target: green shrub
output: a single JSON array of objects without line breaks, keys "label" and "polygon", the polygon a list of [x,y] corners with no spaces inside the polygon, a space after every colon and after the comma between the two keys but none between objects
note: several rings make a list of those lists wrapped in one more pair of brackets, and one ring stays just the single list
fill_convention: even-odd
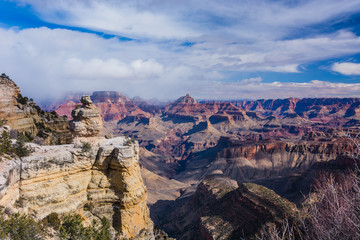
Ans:
[{"label": "green shrub", "polygon": [[11,80],[9,76],[4,73],[2,73],[1,76],[1,78],[5,78]]},{"label": "green shrub", "polygon": [[6,124],[7,120],[0,120],[0,127],[4,126]]},{"label": "green shrub", "polygon": [[92,148],[91,144],[88,142],[82,142],[82,147],[81,145],[82,151],[83,152],[90,152]]},{"label": "green shrub", "polygon": [[5,217],[4,209],[0,207],[0,239],[23,240],[31,240],[50,239],[49,236],[54,237],[47,231],[49,231],[48,227],[52,227],[56,231],[55,235],[59,236],[60,240],[111,240],[110,227],[110,223],[105,217],[101,219],[101,225],[97,224],[95,220],[89,227],[84,227],[81,216],[78,214],[70,214],[65,216],[61,219],[57,213],[52,213],[50,214],[42,220],[37,222],[30,215],[17,213]]},{"label": "green shrub", "polygon": [[104,216],[101,220],[101,225],[97,231],[95,231],[94,238],[94,240],[111,240],[110,227],[110,223]]},{"label": "green shrub", "polygon": [[61,220],[58,214],[54,212],[53,212],[43,219],[43,223],[44,225],[52,227],[55,230],[59,230],[61,226]]},{"label": "green shrub", "polygon": [[32,218],[31,216],[17,213],[12,215],[1,223],[1,234],[6,235],[4,236],[9,236],[10,239],[17,240],[39,240],[43,239],[44,235],[43,231],[41,229],[41,225]]},{"label": "green shrub", "polygon": [[10,137],[10,135],[7,131],[3,131],[1,135],[0,142],[0,156],[4,155],[5,154],[9,154],[13,153],[13,149]]},{"label": "green shrub", "polygon": [[15,154],[19,157],[24,157],[30,155],[34,150],[30,147],[25,145],[27,144],[24,144],[30,140],[24,135],[20,134],[17,139],[17,141],[15,145],[14,146],[14,150]]},{"label": "green shrub", "polygon": [[101,225],[99,226],[95,221],[88,227],[84,227],[83,225],[81,216],[78,214],[73,215],[68,215],[64,216],[62,224],[59,231],[59,235],[60,239],[65,240],[71,239],[72,240],[86,240],[90,239],[95,240],[111,240],[110,227],[110,223],[104,216],[101,220]]},{"label": "green shrub", "polygon": [[16,99],[18,103],[23,104],[21,105],[26,105],[27,104],[29,100],[28,97],[24,97],[19,93]]},{"label": "green shrub", "polygon": [[60,239],[73,239],[71,240],[91,239],[91,233],[90,229],[83,226],[81,217],[78,213],[74,215],[68,215],[64,216],[62,225],[61,226],[59,231],[59,235]]}]

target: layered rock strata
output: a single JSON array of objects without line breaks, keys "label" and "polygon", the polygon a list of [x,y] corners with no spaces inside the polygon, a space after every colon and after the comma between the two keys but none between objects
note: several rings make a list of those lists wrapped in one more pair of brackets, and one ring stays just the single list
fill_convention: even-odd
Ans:
[{"label": "layered rock strata", "polygon": [[0,78],[0,120],[5,120],[7,125],[11,126],[11,129],[17,132],[24,133],[31,138],[40,137],[42,142],[45,144],[60,144],[69,143],[72,141],[72,137],[68,127],[68,121],[67,117],[60,117],[54,112],[51,113],[42,111],[32,100],[22,96],[19,87],[7,76],[3,74]]},{"label": "layered rock strata", "polygon": [[72,113],[73,120],[69,122],[70,126],[70,129],[76,137],[86,137],[95,136],[99,134],[103,127],[103,124],[101,116],[101,111],[94,105],[89,96],[84,95],[81,99],[82,106],[79,108],[73,110]]},{"label": "layered rock strata", "polygon": [[231,138],[222,137],[219,142],[215,147],[193,154],[191,160],[188,161],[183,171],[176,175],[174,179],[184,182],[195,183],[201,180],[208,174],[215,170],[222,170],[225,175],[240,182],[274,178],[287,176],[308,170],[312,165],[322,162],[327,162],[335,159],[340,156],[346,155],[350,155],[356,151],[352,141],[345,138],[333,139],[337,141],[276,141],[272,140],[254,141],[241,141]]},{"label": "layered rock strata", "polygon": [[279,196],[268,188],[251,183],[245,183],[239,186],[237,182],[221,174],[220,170],[207,176],[198,186],[195,193],[192,195],[180,198],[167,208],[163,212],[160,219],[156,219],[157,223],[171,236],[181,239],[256,239],[255,234],[259,233],[264,225],[280,223],[285,216],[291,220],[297,215],[297,210],[294,204]]},{"label": "layered rock strata", "polygon": [[17,101],[17,97],[21,95],[21,92],[19,88],[10,78],[1,75],[0,80],[0,120],[6,120],[8,125],[13,129],[21,131],[27,131],[32,133],[36,133],[37,131],[36,127],[31,116],[36,114],[36,110],[28,106],[25,106]]},{"label": "layered rock strata", "polygon": [[139,148],[137,143],[123,137],[109,139],[92,139],[90,143],[86,143],[87,147],[81,142],[88,139],[77,139],[78,143],[59,146],[42,146],[31,144],[35,151],[31,155],[20,160],[12,160],[1,163],[0,203],[11,211],[18,211],[34,215],[38,218],[42,218],[53,212],[61,214],[80,211],[89,218],[100,218],[105,217],[111,222],[113,227],[119,234],[119,238],[127,238],[138,237],[142,239],[150,239],[152,232],[152,223],[146,203],[147,191],[142,181],[138,159]]}]

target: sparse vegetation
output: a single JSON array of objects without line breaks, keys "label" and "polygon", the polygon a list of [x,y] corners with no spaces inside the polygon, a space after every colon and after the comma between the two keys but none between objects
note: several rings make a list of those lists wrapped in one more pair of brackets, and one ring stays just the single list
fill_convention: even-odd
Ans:
[{"label": "sparse vegetation", "polygon": [[8,121],[1,119],[0,120],[0,127],[3,127],[6,123]]},{"label": "sparse vegetation", "polygon": [[135,138],[133,137],[129,138],[127,135],[123,135],[125,136],[125,140],[127,141],[124,142],[124,146],[130,146],[135,143]]},{"label": "sparse vegetation", "polygon": [[298,222],[291,224],[285,219],[283,223],[279,226],[264,226],[261,232],[256,238],[260,240],[310,239],[328,240],[333,239],[342,239],[347,240],[356,239],[360,239],[360,183],[359,170],[346,173],[322,173],[315,181],[313,186],[314,190],[309,196],[308,200],[302,211],[301,217]]},{"label": "sparse vegetation", "polygon": [[54,212],[50,214],[42,220],[43,224],[46,226],[52,227],[55,230],[59,230],[61,226],[61,220],[58,214]]},{"label": "sparse vegetation", "polygon": [[59,231],[59,235],[60,239],[65,240],[72,239],[81,240],[86,240],[90,239],[97,240],[110,240],[111,238],[110,229],[110,225],[109,221],[105,218],[101,218],[101,225],[98,225],[95,220],[90,227],[84,227],[82,223],[82,219],[80,215],[75,214],[73,215],[67,215],[63,218],[63,222],[61,226]]},{"label": "sparse vegetation", "polygon": [[82,152],[90,152],[92,148],[91,144],[88,142],[82,142],[82,147],[81,145]]},{"label": "sparse vegetation", "polygon": [[17,213],[10,216],[6,217],[2,210],[0,217],[0,235],[1,239],[24,240],[32,240],[43,239],[44,235],[41,225],[30,216],[29,215],[21,214]]},{"label": "sparse vegetation", "polygon": [[0,209],[0,239],[23,240],[32,240],[49,239],[50,235],[49,227],[55,230],[53,233],[63,240],[90,240],[111,240],[110,227],[110,223],[106,218],[102,218],[99,225],[95,220],[89,227],[84,227],[82,217],[77,214],[71,214],[67,215],[62,218],[56,213],[52,213],[40,221],[37,221],[29,215],[16,213],[11,215],[6,215],[3,209]]},{"label": "sparse vegetation", "polygon": [[30,141],[26,135],[21,134],[19,135],[18,136],[17,141],[14,145],[14,150],[15,154],[19,157],[24,157],[29,155],[34,151],[31,147],[26,145],[25,143]]},{"label": "sparse vegetation", "polygon": [[24,97],[19,93],[16,99],[17,99],[17,102],[23,105],[27,104],[29,100],[28,97]]},{"label": "sparse vegetation", "polygon": [[1,76],[1,78],[5,78],[11,80],[9,76],[4,73],[2,73]]},{"label": "sparse vegetation", "polygon": [[7,131],[3,131],[1,135],[0,142],[0,156],[3,156],[5,154],[9,154],[13,153],[14,150],[13,149],[10,137],[10,135]]},{"label": "sparse vegetation", "polygon": [[309,217],[306,220],[306,232],[308,237],[321,240],[324,239],[360,239],[360,180],[358,171],[354,171],[346,174],[323,173],[315,182],[314,187],[314,193],[310,194],[307,212]]},{"label": "sparse vegetation", "polygon": [[10,135],[7,131],[3,131],[1,135],[0,142],[0,156],[4,156],[5,155],[23,157],[27,156],[33,152],[33,150],[31,147],[26,145],[25,143],[30,141],[29,140],[27,136],[22,134],[17,135],[17,140],[15,144],[12,144],[10,137]]}]

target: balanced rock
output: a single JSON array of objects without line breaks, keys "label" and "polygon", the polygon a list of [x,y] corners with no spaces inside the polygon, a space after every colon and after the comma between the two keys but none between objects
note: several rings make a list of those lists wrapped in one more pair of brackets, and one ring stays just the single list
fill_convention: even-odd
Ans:
[{"label": "balanced rock", "polygon": [[82,106],[79,108],[73,110],[71,114],[73,118],[73,120],[69,122],[70,128],[74,135],[80,137],[89,137],[98,135],[103,128],[103,124],[101,116],[101,111],[94,105],[89,96],[82,96],[81,100]]}]

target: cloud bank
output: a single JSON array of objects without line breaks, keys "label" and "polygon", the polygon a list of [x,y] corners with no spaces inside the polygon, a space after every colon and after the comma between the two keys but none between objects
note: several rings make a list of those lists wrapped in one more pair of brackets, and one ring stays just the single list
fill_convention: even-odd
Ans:
[{"label": "cloud bank", "polygon": [[[117,1],[111,0],[97,1],[93,0],[79,1],[61,0],[57,1],[37,0],[18,0],[19,6],[30,6],[39,18],[46,22],[58,24],[59,28],[52,29],[47,27],[33,28],[0,28],[0,71],[7,73],[18,83],[25,94],[38,99],[53,98],[69,91],[117,90],[132,96],[138,95],[147,98],[175,98],[188,92],[199,98],[214,98],[223,99],[334,96],[346,96],[359,95],[360,91],[358,83],[342,83],[341,80],[311,78],[307,75],[302,81],[292,82],[285,79],[290,74],[301,74],[307,71],[306,65],[313,62],[349,57],[360,52],[360,39],[350,27],[332,28],[333,25],[360,11],[360,2],[348,0],[340,1],[329,0],[309,1],[207,1],[203,0],[165,1]],[[331,74],[330,70],[345,75],[359,75],[359,65],[355,63],[325,63],[320,68]],[[283,74],[280,80],[267,80],[267,73]],[[113,34],[112,38],[104,37],[98,33]],[[125,42],[121,37],[131,38]],[[95,30],[98,34],[88,33]]]},{"label": "cloud bank", "polygon": [[332,66],[332,70],[336,72],[338,72],[345,75],[360,75],[360,64],[356,63],[353,63],[347,62],[345,63],[334,63]]}]

